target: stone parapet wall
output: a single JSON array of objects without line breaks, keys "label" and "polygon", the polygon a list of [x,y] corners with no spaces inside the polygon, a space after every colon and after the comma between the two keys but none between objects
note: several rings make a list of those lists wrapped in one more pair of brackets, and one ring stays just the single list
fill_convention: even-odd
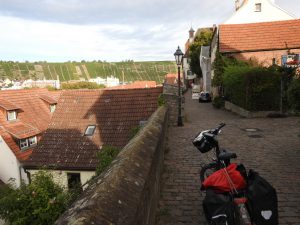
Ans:
[{"label": "stone parapet wall", "polygon": [[[164,84],[163,94],[166,101],[166,104],[169,110],[169,121],[170,125],[175,126],[177,126],[178,116],[178,86]],[[185,116],[184,109],[185,102],[184,99],[183,95],[182,93],[181,102],[181,115],[184,122],[184,114]]]},{"label": "stone parapet wall", "polygon": [[260,118],[267,117],[273,114],[280,114],[280,112],[276,111],[254,111],[256,112],[249,111],[234,104],[228,101],[225,101],[225,109],[229,111],[233,112],[243,117],[248,118]]},{"label": "stone parapet wall", "polygon": [[162,106],[153,114],[145,126],[122,150],[109,168],[109,169],[94,179],[92,183],[73,205],[56,221],[55,225],[108,225],[112,224],[117,225],[155,225],[155,215],[160,193],[160,178],[163,166],[164,152],[164,145],[167,126],[168,115],[166,107]]}]

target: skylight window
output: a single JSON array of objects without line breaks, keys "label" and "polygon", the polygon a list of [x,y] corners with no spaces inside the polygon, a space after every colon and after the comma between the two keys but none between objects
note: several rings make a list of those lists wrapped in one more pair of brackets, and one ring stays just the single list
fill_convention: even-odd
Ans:
[{"label": "skylight window", "polygon": [[16,120],[17,115],[16,111],[7,111],[7,120],[10,121]]},{"label": "skylight window", "polygon": [[94,134],[96,126],[94,125],[89,125],[86,129],[84,136],[92,136]]},{"label": "skylight window", "polygon": [[255,12],[261,12],[262,4],[260,3],[256,3],[255,6]]}]

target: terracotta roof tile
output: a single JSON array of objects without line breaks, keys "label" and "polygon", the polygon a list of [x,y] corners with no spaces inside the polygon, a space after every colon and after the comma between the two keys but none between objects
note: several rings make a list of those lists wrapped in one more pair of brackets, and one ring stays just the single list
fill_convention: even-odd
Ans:
[{"label": "terracotta roof tile", "polygon": [[15,105],[11,102],[4,99],[0,99],[0,107],[1,107],[6,110],[13,110],[20,109],[20,107]]},{"label": "terracotta roof tile", "polygon": [[13,121],[7,121],[6,114],[6,108],[0,108],[0,134],[6,143],[19,160],[22,161],[28,158],[32,151],[32,149],[22,150],[21,152],[19,145],[19,139],[27,138],[31,136],[40,135],[47,128],[51,118],[52,114],[50,111],[49,104],[42,100],[39,96],[48,96],[53,100],[57,101],[61,93],[60,91],[49,91],[46,89],[31,89],[29,90],[10,90],[0,91],[0,105],[8,102],[18,107],[17,108],[22,110],[17,110],[17,120]]},{"label": "terracotta roof tile", "polygon": [[152,88],[157,87],[157,85],[155,81],[134,81],[133,83],[122,85],[117,86],[113,87],[105,88],[108,89],[133,89],[148,88]]},{"label": "terracotta roof tile", "polygon": [[230,24],[220,25],[219,30],[219,44],[220,52],[225,53],[248,51],[268,50],[279,49],[287,49],[300,48],[300,19],[296,19],[294,20],[279,21],[273,22],[269,22],[246,24]]},{"label": "terracotta roof tile", "polygon": [[[38,168],[44,166],[66,169],[94,170],[98,162],[96,154],[104,144],[110,145],[122,148],[127,144],[131,129],[139,125],[140,121],[146,121],[157,108],[157,98],[162,92],[162,86],[155,88],[132,89],[98,90],[84,90],[64,91],[59,100],[57,108],[53,116],[49,126],[38,146],[34,151],[29,160],[25,162],[25,167],[30,168]],[[95,125],[96,129],[92,136],[83,136],[88,125]]]},{"label": "terracotta roof tile", "polygon": [[9,133],[15,137],[19,139],[23,139],[29,137],[34,136],[40,133],[41,133],[41,131],[35,127],[31,126],[20,121],[16,121],[18,122],[13,122],[5,126],[5,130]]},{"label": "terracotta roof tile", "polygon": [[50,104],[56,104],[58,100],[51,97],[47,95],[40,95],[39,97],[43,100]]}]

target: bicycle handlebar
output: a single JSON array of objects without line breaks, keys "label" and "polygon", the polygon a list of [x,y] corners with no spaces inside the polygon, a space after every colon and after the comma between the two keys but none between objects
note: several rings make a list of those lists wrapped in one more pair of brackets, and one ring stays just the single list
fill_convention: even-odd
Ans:
[{"label": "bicycle handlebar", "polygon": [[220,123],[218,127],[211,130],[210,133],[215,134],[213,135],[218,135],[218,134],[222,127],[223,128],[226,124],[225,123],[221,123],[221,125]]}]

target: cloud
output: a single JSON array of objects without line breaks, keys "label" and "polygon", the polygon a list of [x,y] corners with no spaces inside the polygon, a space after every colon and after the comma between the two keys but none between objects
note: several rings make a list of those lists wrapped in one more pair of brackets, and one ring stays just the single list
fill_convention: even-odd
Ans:
[{"label": "cloud", "polygon": [[[221,23],[234,12],[234,1],[209,0],[211,1],[191,0],[185,3],[172,0],[154,0],[150,1],[140,0],[112,0],[106,1],[92,0],[88,1],[76,0],[29,0],[25,2],[20,0],[0,0],[0,25],[1,29],[0,42],[0,59],[5,60],[32,61],[45,60],[50,61],[87,60],[97,60],[118,61],[126,59],[143,60],[173,60],[173,53],[178,45],[183,49],[188,36],[188,31],[191,25],[196,29],[200,27],[205,27]],[[295,4],[293,0],[277,0],[276,2],[285,9],[299,16],[300,6]]]}]

